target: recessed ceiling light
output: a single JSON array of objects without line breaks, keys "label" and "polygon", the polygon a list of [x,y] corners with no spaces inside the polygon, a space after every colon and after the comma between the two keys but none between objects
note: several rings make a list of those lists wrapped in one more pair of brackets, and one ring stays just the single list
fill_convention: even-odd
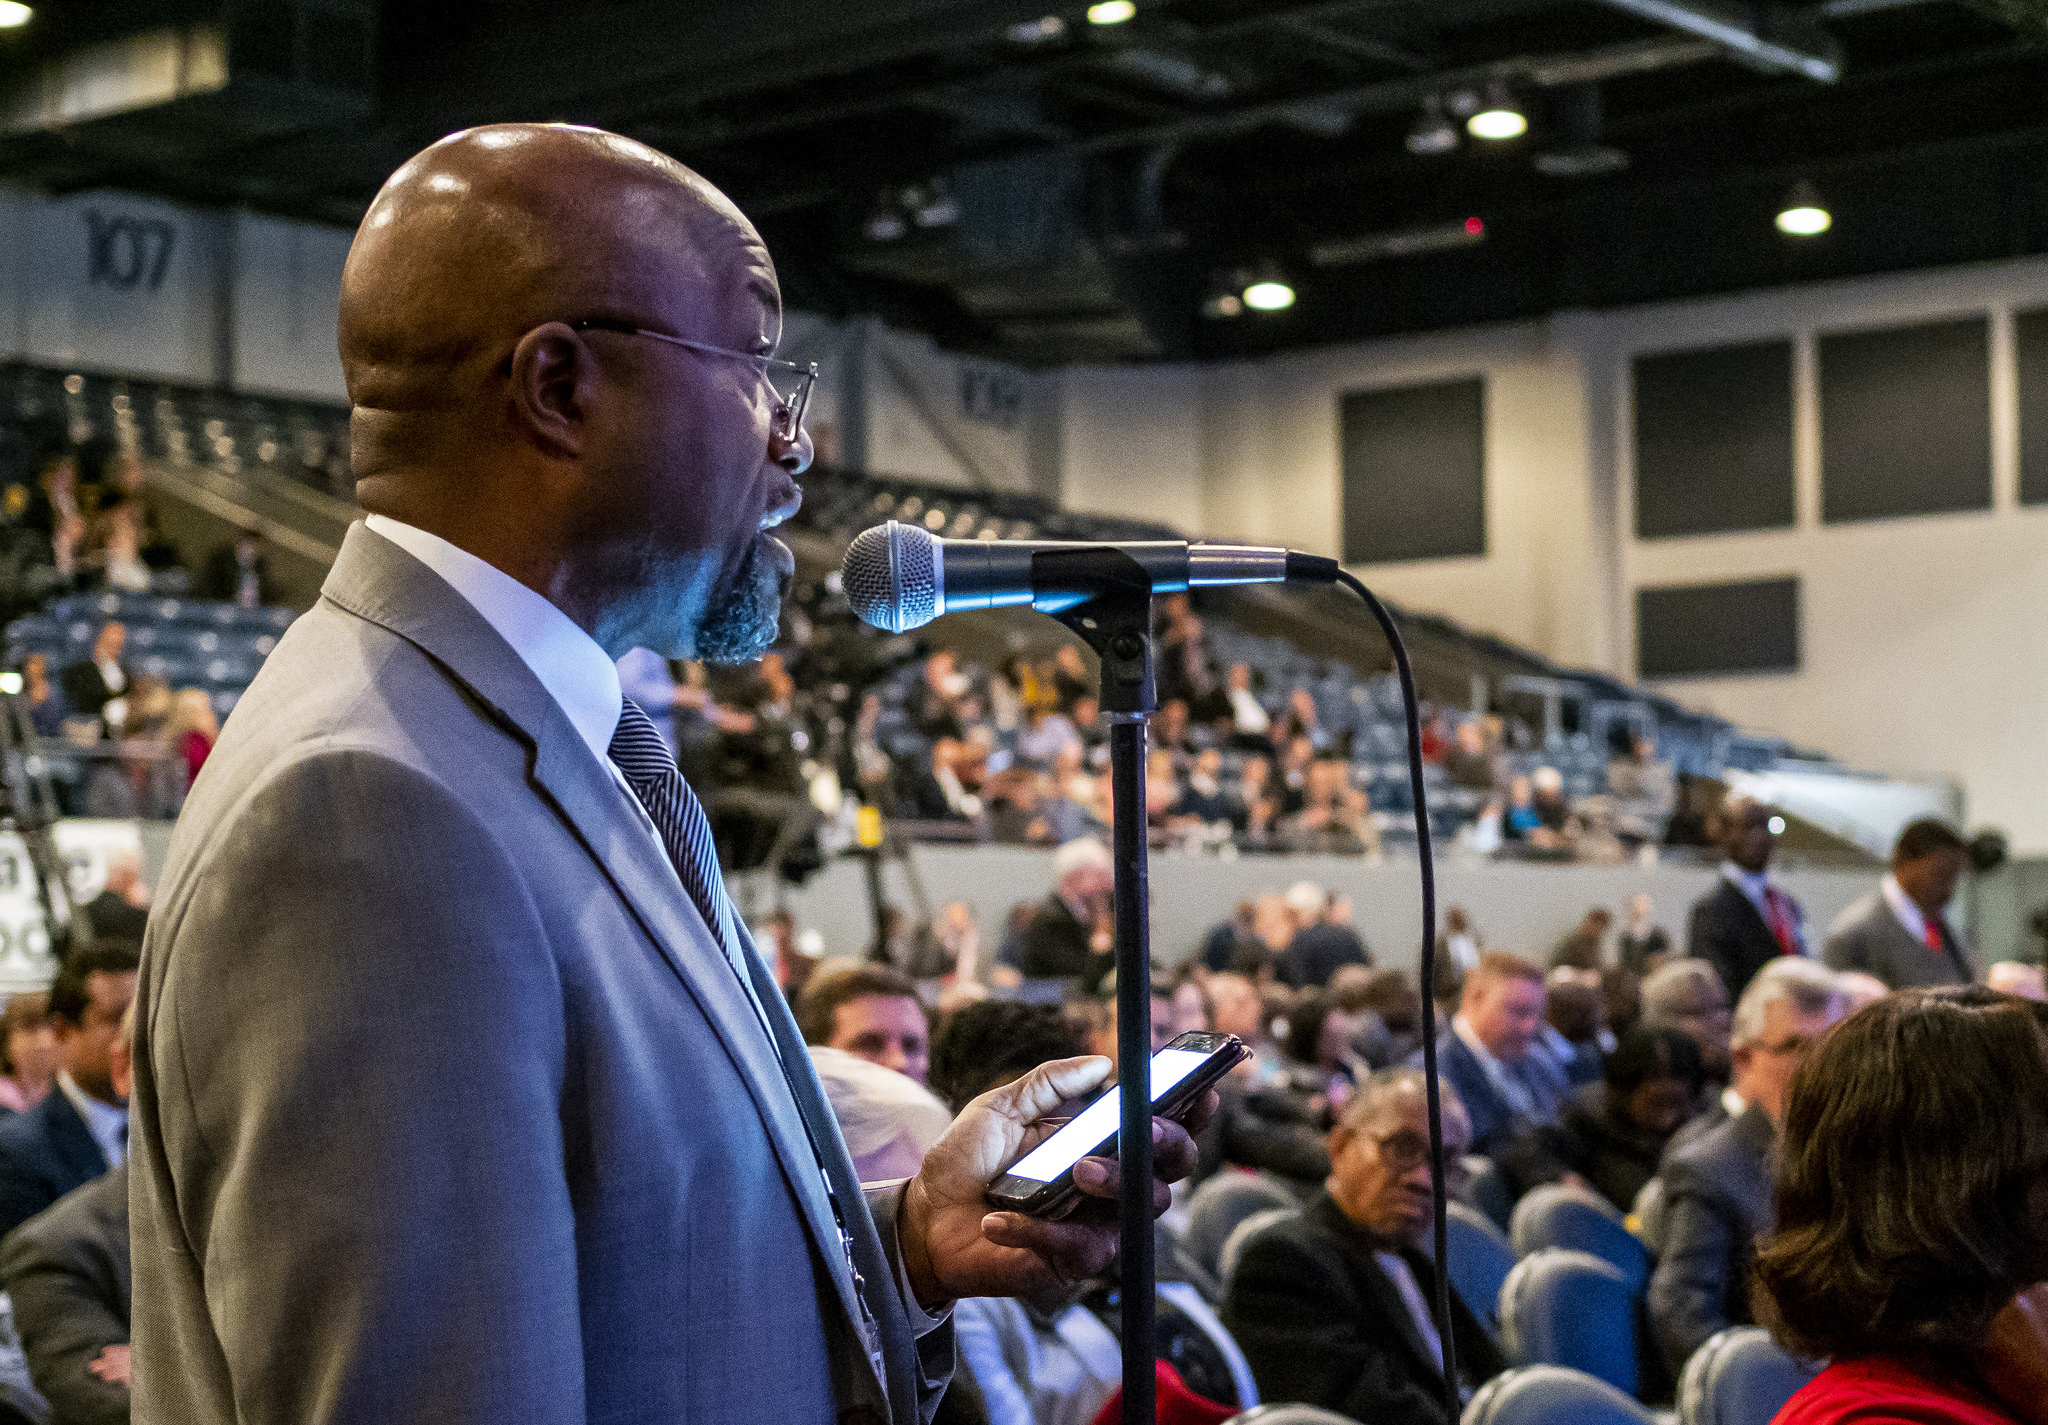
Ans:
[{"label": "recessed ceiling light", "polygon": [[1800,182],[1783,202],[1775,220],[1778,229],[1788,235],[1798,237],[1816,236],[1827,231],[1832,226],[1832,216],[1810,183]]},{"label": "recessed ceiling light", "polygon": [[17,0],[0,0],[0,28],[15,28],[28,24],[34,13],[32,7]]},{"label": "recessed ceiling light", "polygon": [[1060,15],[1049,15],[1035,21],[1028,21],[1011,26],[1006,33],[1009,39],[1016,43],[1027,44],[1043,43],[1057,38],[1066,32],[1066,21]]},{"label": "recessed ceiling light", "polygon": [[1088,7],[1087,16],[1090,23],[1097,25],[1112,25],[1126,22],[1136,15],[1136,6],[1133,0],[1099,0]]},{"label": "recessed ceiling light", "polygon": [[1282,279],[1268,278],[1250,283],[1241,294],[1244,304],[1258,311],[1280,311],[1292,306],[1297,298],[1294,288]]},{"label": "recessed ceiling light", "polygon": [[1520,136],[1528,130],[1528,120],[1508,92],[1504,83],[1497,81],[1489,86],[1484,104],[1466,120],[1467,130],[1475,137],[1491,141],[1509,140]]}]

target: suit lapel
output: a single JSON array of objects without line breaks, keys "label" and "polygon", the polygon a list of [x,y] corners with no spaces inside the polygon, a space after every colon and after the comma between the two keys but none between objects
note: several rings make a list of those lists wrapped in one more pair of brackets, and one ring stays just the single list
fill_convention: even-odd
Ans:
[{"label": "suit lapel", "polygon": [[[1442,1380],[1442,1362],[1431,1354],[1400,1292],[1377,1259],[1375,1245],[1325,1193],[1307,1209],[1308,1214],[1335,1240],[1352,1270],[1356,1286],[1381,1315],[1393,1322],[1400,1338],[1417,1363],[1425,1367],[1432,1377]],[[1418,1277],[1417,1285],[1428,1295],[1430,1285]]]},{"label": "suit lapel", "polygon": [[773,1047],[710,927],[693,905],[662,850],[640,822],[622,791],[526,664],[467,600],[424,564],[360,523],[351,527],[322,591],[332,602],[412,642],[468,689],[489,713],[532,745],[531,779],[576,834],[700,1008],[745,1081],[843,1303],[851,1301],[838,1235],[804,1128]]}]

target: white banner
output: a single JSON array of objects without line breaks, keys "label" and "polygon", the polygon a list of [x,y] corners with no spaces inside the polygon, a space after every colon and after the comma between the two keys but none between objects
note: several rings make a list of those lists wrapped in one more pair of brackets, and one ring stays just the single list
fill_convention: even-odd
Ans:
[{"label": "white banner", "polygon": [[[58,967],[50,951],[50,936],[25,843],[17,832],[0,830],[0,994],[45,988]],[[75,819],[58,822],[53,829],[54,843],[65,872],[74,905],[81,905],[104,890],[109,860],[118,852],[141,858],[142,846],[139,824],[125,820]]]}]

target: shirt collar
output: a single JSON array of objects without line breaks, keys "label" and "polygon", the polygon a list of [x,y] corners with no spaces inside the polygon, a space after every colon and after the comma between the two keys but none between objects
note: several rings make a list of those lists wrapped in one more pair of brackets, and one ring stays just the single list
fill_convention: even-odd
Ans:
[{"label": "shirt collar", "polygon": [[600,763],[606,762],[623,706],[618,670],[600,646],[551,601],[482,559],[439,536],[374,513],[365,520],[368,528],[413,555],[451,585],[513,649],[559,706]]},{"label": "shirt collar", "polygon": [[1769,871],[1748,872],[1731,861],[1725,861],[1721,868],[1722,875],[1753,901],[1761,902],[1769,889]]},{"label": "shirt collar", "polygon": [[125,1163],[128,1116],[127,1108],[106,1103],[88,1094],[79,1087],[67,1070],[60,1070],[55,1077],[57,1085],[80,1115],[93,1139],[113,1168],[119,1168]]},{"label": "shirt collar", "polygon": [[1880,891],[1891,911],[1908,932],[1917,940],[1925,941],[1928,927],[1927,917],[1922,909],[1907,896],[1892,874],[1888,873],[1881,880]]}]

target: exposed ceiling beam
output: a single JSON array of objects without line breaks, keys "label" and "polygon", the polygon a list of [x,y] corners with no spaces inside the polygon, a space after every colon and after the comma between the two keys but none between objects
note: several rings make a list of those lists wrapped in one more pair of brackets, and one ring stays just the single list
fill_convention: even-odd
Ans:
[{"label": "exposed ceiling beam", "polygon": [[[1609,6],[1708,40],[1766,72],[1798,73],[1821,83],[1834,83],[1841,75],[1840,48],[1816,25],[1797,23],[1789,13],[1767,9],[1745,13],[1723,8],[1711,0],[1603,0]],[[1765,17],[1775,17],[1778,23],[1768,25],[1758,22]]]}]

